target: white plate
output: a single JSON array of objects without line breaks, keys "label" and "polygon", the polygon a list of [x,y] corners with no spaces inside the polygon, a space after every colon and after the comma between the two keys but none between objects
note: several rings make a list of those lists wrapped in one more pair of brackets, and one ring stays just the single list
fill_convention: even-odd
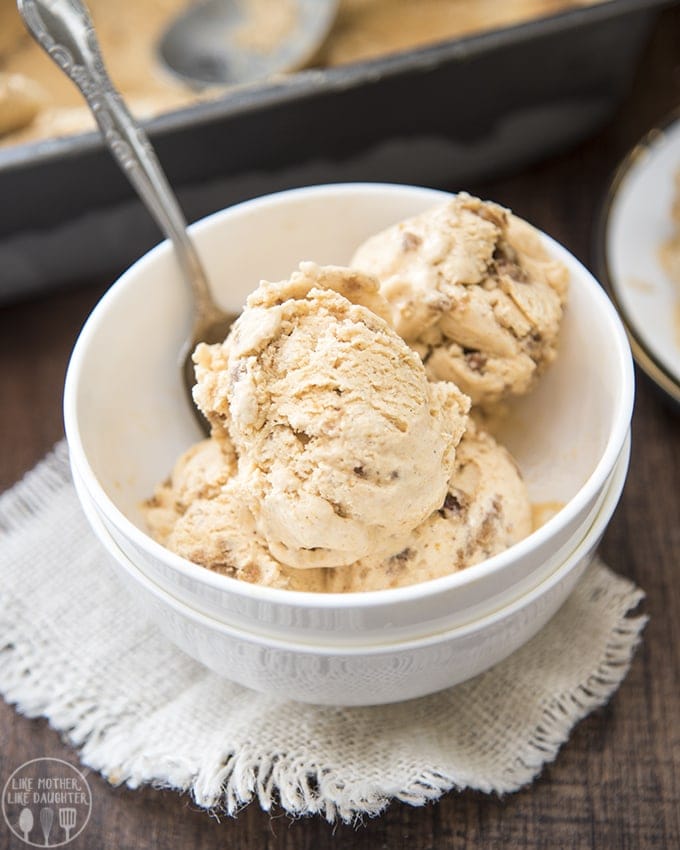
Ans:
[{"label": "white plate", "polygon": [[655,364],[680,389],[680,287],[669,278],[660,261],[661,244],[673,234],[671,211],[675,189],[675,175],[680,169],[680,118],[662,128],[651,131],[624,161],[614,181],[604,231],[604,253],[605,267],[611,289],[631,334],[642,347],[643,351],[634,351],[642,368],[667,391],[675,394],[653,369]]}]

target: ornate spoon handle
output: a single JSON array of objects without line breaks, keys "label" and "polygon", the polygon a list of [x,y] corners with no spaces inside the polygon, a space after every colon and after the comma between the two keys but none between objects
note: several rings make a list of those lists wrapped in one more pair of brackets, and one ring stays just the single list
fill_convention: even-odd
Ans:
[{"label": "ornate spoon handle", "polygon": [[132,117],[106,71],[89,11],[80,0],[18,0],[18,8],[28,29],[50,57],[72,80],[84,96],[108,146],[166,237],[172,241],[182,270],[193,288],[199,316],[213,311],[207,279],[198,255],[186,231],[186,223],[180,207],[145,133]]}]

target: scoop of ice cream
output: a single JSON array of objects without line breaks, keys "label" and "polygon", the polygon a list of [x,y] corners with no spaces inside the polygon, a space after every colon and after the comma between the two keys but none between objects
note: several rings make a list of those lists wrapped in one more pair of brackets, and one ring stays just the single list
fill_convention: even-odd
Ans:
[{"label": "scoop of ice cream", "polygon": [[285,586],[285,581],[281,580],[279,566],[271,556],[254,526],[254,518],[240,497],[240,491],[232,482],[225,486],[221,493],[211,498],[197,498],[175,522],[166,542],[166,546],[180,556],[222,574],[265,585]]},{"label": "scoop of ice cream", "polygon": [[185,451],[176,462],[169,478],[155,488],[154,495],[144,503],[143,508],[148,527],[153,537],[161,543],[166,543],[177,521],[196,500],[214,498],[236,473],[236,458],[229,441],[224,439],[218,440],[209,439],[198,442]]},{"label": "scoop of ice cream", "polygon": [[322,592],[325,581],[323,571],[303,571],[287,568],[276,560],[269,551],[264,540],[255,527],[255,519],[242,498],[242,492],[236,481],[232,480],[214,498],[196,499],[176,522],[166,542],[168,548],[184,558],[222,574],[252,583],[281,588]]},{"label": "scoop of ice cream", "polygon": [[327,571],[325,589],[330,592],[356,592],[400,587],[448,575],[497,554],[527,536],[532,531],[532,511],[527,491],[519,469],[512,456],[487,433],[471,425],[458,445],[455,467],[444,499],[438,508],[412,532],[402,549],[388,557],[367,557],[352,565]]},{"label": "scoop of ice cream", "polygon": [[227,440],[210,439],[193,445],[178,460],[169,479],[157,487],[153,497],[144,504],[143,509],[148,529],[154,538],[178,555],[218,573],[253,583],[296,590],[322,591],[325,578],[322,571],[289,570],[271,556],[262,537],[256,532],[254,519],[244,502],[236,477],[236,460]]},{"label": "scoop of ice cream", "polygon": [[213,439],[191,447],[178,461],[170,479],[159,487],[144,509],[151,534],[174,553],[218,573],[265,586],[311,592],[356,592],[394,588],[441,577],[486,559],[524,538],[532,530],[532,510],[522,476],[512,456],[489,435],[471,422],[457,449],[455,465],[443,502],[402,541],[401,549],[388,555],[370,555],[350,565],[329,569],[297,569],[286,566],[271,554],[243,497],[243,489],[233,461]]},{"label": "scoop of ice cream", "polygon": [[228,432],[238,457],[239,479],[243,496],[273,557],[295,569],[349,564],[368,555],[392,550],[443,501],[455,458],[455,450],[466,424],[469,401],[452,383],[429,383],[421,361],[378,313],[385,311],[375,278],[350,269],[303,263],[289,281],[262,284],[251,297],[224,344],[197,347],[195,401],[213,425],[213,434]]},{"label": "scoop of ice cream", "polygon": [[462,193],[445,204],[396,225],[368,239],[356,252],[351,266],[379,277],[382,293],[390,303],[394,328],[422,357],[431,379],[454,381],[476,403],[494,402],[509,395],[527,392],[536,376],[554,359],[568,283],[568,269],[550,257],[537,230],[499,206]]}]

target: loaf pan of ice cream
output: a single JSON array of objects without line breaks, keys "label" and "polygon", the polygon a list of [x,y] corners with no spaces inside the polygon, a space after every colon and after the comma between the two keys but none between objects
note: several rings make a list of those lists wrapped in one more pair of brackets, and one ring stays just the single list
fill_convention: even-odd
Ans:
[{"label": "loaf pan of ice cream", "polygon": [[[669,0],[610,0],[523,23],[381,58],[338,67],[305,70],[276,80],[226,92],[219,98],[161,115],[147,125],[162,161],[190,220],[248,197],[298,185],[351,180],[380,180],[466,188],[469,182],[518,167],[575,143],[606,121],[626,91],[639,56],[658,12]],[[69,283],[113,277],[161,238],[95,132],[2,148],[0,158],[0,301],[7,301]]]}]

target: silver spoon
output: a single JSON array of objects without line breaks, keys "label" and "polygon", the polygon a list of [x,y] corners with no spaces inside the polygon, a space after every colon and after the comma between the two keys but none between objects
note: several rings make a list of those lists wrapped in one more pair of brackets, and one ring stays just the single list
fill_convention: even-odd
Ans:
[{"label": "silver spoon", "polygon": [[[213,299],[205,271],[186,229],[186,222],[179,205],[146,135],[131,115],[112,83],[104,66],[92,21],[85,5],[79,0],[18,0],[18,8],[29,31],[52,59],[74,82],[85,98],[98,124],[104,140],[141,199],[167,238],[172,242],[182,273],[193,293],[194,309],[192,330],[180,353],[180,363],[189,397],[195,380],[191,355],[198,342],[217,342],[224,339],[236,315],[222,310]],[[191,402],[202,428],[207,434],[209,425]]]},{"label": "silver spoon", "polygon": [[166,30],[159,43],[160,56],[169,68],[186,81],[199,87],[207,85],[231,85],[249,82],[301,67],[312,58],[327,35],[335,18],[339,0],[203,0],[188,7]]}]

